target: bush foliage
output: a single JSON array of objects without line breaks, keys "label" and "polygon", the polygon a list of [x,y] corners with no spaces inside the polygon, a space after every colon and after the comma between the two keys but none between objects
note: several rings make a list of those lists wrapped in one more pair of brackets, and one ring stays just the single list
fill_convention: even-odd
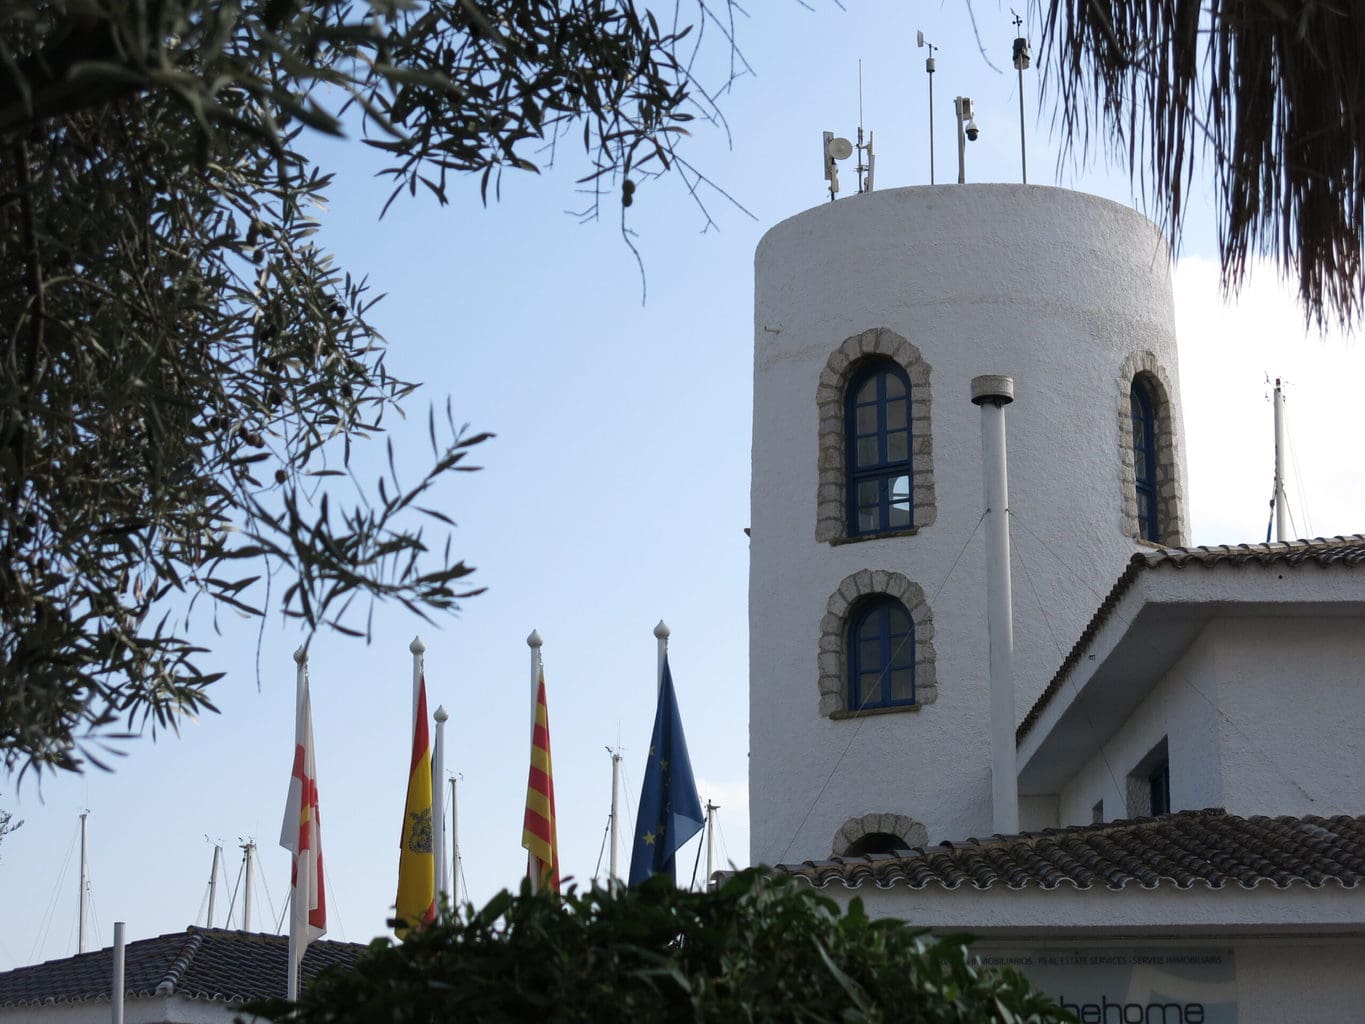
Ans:
[{"label": "bush foliage", "polygon": [[935,940],[901,920],[871,920],[858,899],[844,911],[836,902],[794,882],[747,872],[733,876],[712,893],[681,891],[659,875],[642,887],[612,893],[599,889],[564,896],[501,893],[482,909],[447,915],[400,946],[378,939],[352,971],[332,971],[303,992],[298,1005],[279,1001],[250,1008],[281,1024],[368,1021],[419,1022],[443,1020],[512,1021],[848,1021],[987,1022],[1060,1021],[1070,1019],[1016,971],[975,967],[963,936]]}]

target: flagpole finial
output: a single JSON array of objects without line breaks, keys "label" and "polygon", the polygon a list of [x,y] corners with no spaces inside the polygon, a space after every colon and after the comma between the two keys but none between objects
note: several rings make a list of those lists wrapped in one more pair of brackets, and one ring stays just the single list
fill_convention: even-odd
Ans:
[{"label": "flagpole finial", "polygon": [[449,716],[443,705],[440,705],[436,710],[434,714],[435,721],[439,724],[443,724],[448,720]]},{"label": "flagpole finial", "polygon": [[666,640],[671,635],[671,631],[665,621],[661,619],[658,624],[654,627],[653,634],[657,639]]},{"label": "flagpole finial", "polygon": [[409,651],[415,655],[424,653],[426,646],[419,636],[415,636],[409,646]]},{"label": "flagpole finial", "polygon": [[533,629],[527,638],[527,645],[533,648],[540,648],[543,644],[543,640],[537,629]]},{"label": "flagpole finial", "polygon": [[302,665],[307,661],[308,657],[307,644],[302,645],[294,652],[293,657],[297,664]]}]

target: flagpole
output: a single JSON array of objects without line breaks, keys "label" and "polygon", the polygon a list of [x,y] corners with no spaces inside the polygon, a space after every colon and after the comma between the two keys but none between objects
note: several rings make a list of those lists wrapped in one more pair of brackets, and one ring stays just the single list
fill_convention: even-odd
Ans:
[{"label": "flagpole", "polygon": [[715,825],[715,812],[720,808],[708,798],[705,806],[706,818],[706,873],[703,887],[703,891],[709,890],[710,882],[714,869],[715,843],[714,833]]},{"label": "flagpole", "polygon": [[419,636],[415,636],[408,648],[413,655],[412,712],[410,719],[412,726],[410,741],[415,740],[416,732],[416,722],[423,676],[425,645]]},{"label": "flagpole", "polygon": [[[534,743],[540,677],[542,669],[541,648],[543,644],[543,639],[537,630],[533,628],[526,641],[530,650],[530,730],[532,743]],[[540,890],[540,879],[533,855],[528,850],[527,859],[527,876],[530,881],[532,893]]]},{"label": "flagpole", "polygon": [[442,783],[444,775],[444,741],[445,725],[449,716],[442,704],[435,712],[436,731],[432,771],[433,779],[433,799],[432,816],[436,826],[433,831],[433,857],[435,876],[434,881],[439,904],[441,897],[449,898],[446,874],[445,851],[444,789]]},{"label": "flagpole", "polygon": [[[296,884],[291,892],[290,914],[291,918],[288,939],[288,965],[286,998],[292,1003],[298,1000],[301,953],[298,947],[298,942],[303,933],[299,918],[302,913],[302,923],[306,923],[308,911],[307,900],[301,902],[298,898],[298,888]],[[306,673],[308,656],[306,645],[301,645],[293,654],[296,665],[296,710],[301,701],[306,681]],[[296,859],[301,851],[295,851]],[[308,794],[304,794],[305,801]]]},{"label": "flagpole", "polygon": [[530,728],[533,737],[535,725],[539,680],[542,666],[541,651],[543,640],[537,629],[533,629],[526,641],[531,650],[530,659]]},{"label": "flagpole", "polygon": [[662,687],[664,670],[667,659],[668,641],[671,631],[662,618],[654,628],[653,633],[657,641],[657,682],[658,688]]}]

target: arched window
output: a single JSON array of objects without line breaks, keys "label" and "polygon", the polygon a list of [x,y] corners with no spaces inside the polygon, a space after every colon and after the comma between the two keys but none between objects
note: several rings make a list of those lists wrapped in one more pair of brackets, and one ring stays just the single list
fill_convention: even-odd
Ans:
[{"label": "arched window", "polygon": [[911,442],[911,386],[905,370],[889,359],[874,360],[851,378],[846,393],[845,463],[848,493],[848,534],[853,537],[914,527]]},{"label": "arched window", "polygon": [[856,609],[849,623],[847,652],[849,659],[848,683],[849,689],[847,709],[855,712],[874,708],[915,704],[915,665],[916,659],[914,623],[905,606],[892,596],[882,596],[868,601]]},{"label": "arched window", "polygon": [[1162,535],[1158,511],[1157,433],[1155,404],[1147,384],[1139,377],[1134,377],[1131,387],[1130,396],[1132,426],[1134,472],[1138,519],[1138,534],[1143,539],[1161,543]]}]

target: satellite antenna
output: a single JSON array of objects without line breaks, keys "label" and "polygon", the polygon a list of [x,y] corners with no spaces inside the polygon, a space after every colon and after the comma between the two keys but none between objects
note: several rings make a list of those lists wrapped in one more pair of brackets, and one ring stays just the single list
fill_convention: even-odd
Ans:
[{"label": "satellite antenna", "polygon": [[837,161],[846,159],[853,154],[853,146],[848,139],[835,136],[831,131],[824,131],[823,136],[823,154],[824,176],[829,183],[828,187],[831,201],[834,200],[839,188]]},{"label": "satellite antenna", "polygon": [[1011,8],[1014,19],[1013,23],[1018,34],[1013,43],[1013,65],[1018,72],[1019,88],[1021,164],[1022,183],[1027,184],[1026,146],[1025,139],[1025,120],[1023,86],[1023,70],[1030,68],[1031,60],[1029,41],[1022,33],[1023,19]]},{"label": "satellite antenna", "polygon": [[875,161],[875,155],[873,149],[873,133],[868,131],[866,144],[864,141],[863,116],[863,89],[862,62],[860,58],[858,65],[859,75],[859,112],[856,147],[858,152],[858,160],[856,171],[859,177],[859,194],[872,191]]},{"label": "satellite antenna", "polygon": [[935,52],[938,47],[926,40],[922,31],[917,31],[917,46],[921,48],[927,46],[930,52],[925,64],[928,80],[929,143],[930,167],[930,185],[935,184],[934,130],[933,75],[936,69]]}]

